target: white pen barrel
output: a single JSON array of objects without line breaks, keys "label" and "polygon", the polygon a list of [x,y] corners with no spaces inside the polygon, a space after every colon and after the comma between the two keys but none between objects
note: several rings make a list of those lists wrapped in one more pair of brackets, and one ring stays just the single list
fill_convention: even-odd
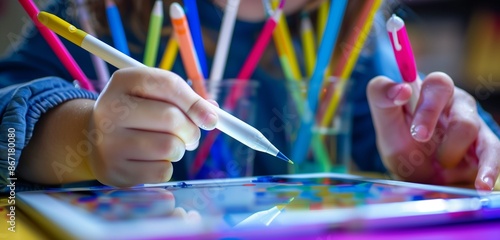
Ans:
[{"label": "white pen barrel", "polygon": [[279,150],[267,140],[263,134],[259,131],[248,124],[217,107],[217,112],[219,119],[216,128],[249,147],[255,150],[268,153],[274,156],[278,154]]},{"label": "white pen barrel", "polygon": [[417,79],[414,81],[409,83],[412,89],[412,94],[409,101],[409,105],[411,114],[414,114],[419,99],[421,87],[421,83],[422,84],[420,79],[417,75]]},{"label": "white pen barrel", "polygon": [[[257,151],[265,152],[274,156],[278,154],[279,150],[259,131],[246,123],[217,107],[216,109],[219,119],[216,128],[247,146]],[[81,47],[94,54],[102,58],[102,59],[118,68],[137,67],[146,67],[143,64],[102,42],[91,35],[87,35],[82,42]]]},{"label": "white pen barrel", "polygon": [[90,52],[98,56],[103,59],[103,60],[120,69],[130,67],[146,67],[143,64],[128,56],[116,49],[110,46],[90,35],[88,35],[82,40],[81,47]]}]

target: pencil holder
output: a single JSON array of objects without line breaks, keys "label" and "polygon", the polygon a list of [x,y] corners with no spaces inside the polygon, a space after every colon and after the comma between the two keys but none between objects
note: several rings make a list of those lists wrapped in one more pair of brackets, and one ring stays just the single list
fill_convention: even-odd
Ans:
[{"label": "pencil holder", "polygon": [[[296,113],[300,116],[295,123],[289,134],[289,142],[292,152],[296,148],[303,148],[307,153],[303,159],[297,159],[292,157],[295,164],[289,167],[289,173],[306,173],[325,172],[346,173],[350,172],[351,160],[352,104],[347,97],[349,90],[349,81],[331,77],[325,81],[320,92],[319,100],[315,111],[312,111],[307,103],[307,85],[302,82],[292,82],[288,84],[290,104],[295,106]],[[310,134],[310,138],[305,141],[297,141],[298,128],[308,126]]]},{"label": "pencil holder", "polygon": [[[206,131],[202,130],[202,135],[197,150],[186,152],[185,157],[187,169],[187,176],[191,179],[202,179],[225,178],[252,176],[255,151],[252,149],[220,131],[216,129],[211,131]],[[258,86],[258,82],[238,79],[223,79],[225,80],[213,82],[208,81],[206,88],[211,96],[211,98],[216,100],[221,108],[232,115],[253,126],[255,121],[255,100]]]}]

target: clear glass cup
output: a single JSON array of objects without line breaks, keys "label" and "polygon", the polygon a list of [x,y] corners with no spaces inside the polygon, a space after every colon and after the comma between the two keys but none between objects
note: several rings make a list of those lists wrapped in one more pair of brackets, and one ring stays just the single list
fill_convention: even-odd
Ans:
[{"label": "clear glass cup", "polygon": [[289,167],[289,173],[308,173],[325,172],[346,173],[350,172],[351,161],[352,103],[346,100],[349,88],[349,81],[343,81],[332,77],[325,82],[320,92],[318,106],[316,112],[309,112],[313,118],[310,130],[313,133],[308,146],[296,143],[298,131],[302,124],[307,121],[305,116],[308,109],[307,100],[307,85],[302,81],[288,82],[289,98],[290,104],[294,106],[296,111],[299,116],[290,133],[290,145],[291,149],[299,147],[308,148],[307,154],[304,159],[294,159],[293,155],[291,156],[295,164]]},{"label": "clear glass cup", "polygon": [[[253,166],[255,154],[254,150],[216,129],[212,131],[206,131],[202,130],[202,134],[199,147],[193,151],[187,151],[185,155],[185,159],[187,167],[187,176],[191,179],[200,179],[229,178],[251,176],[253,172]],[[257,96],[258,82],[254,81],[244,81],[236,79],[225,79],[216,83],[216,85],[212,82],[208,81],[206,86],[210,93],[217,93],[210,96],[217,101],[220,107],[229,113],[243,121],[253,126],[256,115],[255,99]],[[230,97],[232,93],[237,93],[234,98]]]}]

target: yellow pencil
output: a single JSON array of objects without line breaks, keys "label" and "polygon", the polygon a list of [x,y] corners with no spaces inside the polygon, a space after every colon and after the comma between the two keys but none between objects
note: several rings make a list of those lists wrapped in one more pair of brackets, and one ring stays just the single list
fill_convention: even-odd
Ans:
[{"label": "yellow pencil", "polygon": [[323,0],[323,1],[320,6],[318,11],[317,22],[317,38],[318,44],[320,43],[323,36],[324,28],[325,30],[326,22],[328,17],[328,13],[330,6],[330,0]]},{"label": "yellow pencil", "polygon": [[[281,58],[283,53],[288,59],[288,63],[290,64],[290,69],[294,79],[297,81],[302,80],[302,74],[299,66],[294,48],[292,42],[288,26],[285,16],[282,15],[279,20],[277,28],[273,33],[273,38],[276,43],[281,42],[284,48],[280,49],[281,46],[278,46],[278,51],[282,51],[280,55]],[[278,9],[277,8],[281,0],[273,0],[272,5],[274,9]]]},{"label": "yellow pencil", "polygon": [[165,48],[159,67],[162,69],[167,70],[171,70],[177,56],[178,52],[179,46],[176,39],[174,35],[172,34],[166,47]]},{"label": "yellow pencil", "polygon": [[[318,45],[323,37],[323,36],[326,25],[327,19],[329,14],[330,4],[330,0],[324,0],[321,4],[318,11],[317,24],[317,40],[316,38]],[[328,79],[329,76],[331,76],[331,69],[326,67],[325,72],[325,79]]]},{"label": "yellow pencil", "polygon": [[302,46],[304,58],[306,74],[307,78],[310,78],[314,70],[316,62],[316,46],[315,42],[313,29],[311,21],[308,13],[303,13],[301,20],[301,34]]}]

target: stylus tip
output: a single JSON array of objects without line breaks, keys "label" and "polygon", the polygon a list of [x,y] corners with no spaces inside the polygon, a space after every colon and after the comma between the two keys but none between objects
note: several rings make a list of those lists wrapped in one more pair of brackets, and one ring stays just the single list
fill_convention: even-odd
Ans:
[{"label": "stylus tip", "polygon": [[286,161],[291,164],[294,164],[293,161],[292,161],[281,152],[277,152],[279,153],[275,156],[277,157],[285,161]]}]

